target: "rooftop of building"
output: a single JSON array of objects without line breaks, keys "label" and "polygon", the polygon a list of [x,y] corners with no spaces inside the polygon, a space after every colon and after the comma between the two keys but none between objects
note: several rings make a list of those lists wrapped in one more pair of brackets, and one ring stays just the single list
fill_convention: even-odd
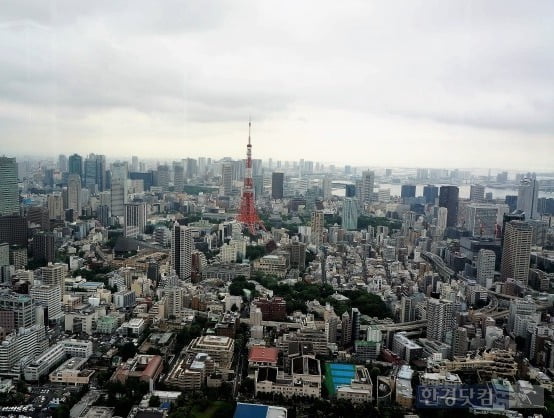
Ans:
[{"label": "rooftop of building", "polygon": [[249,362],[261,362],[276,363],[278,359],[279,350],[273,347],[253,346],[250,350],[248,358]]},{"label": "rooftop of building", "polygon": [[287,418],[287,409],[280,407],[263,405],[242,403],[238,402],[233,418]]}]

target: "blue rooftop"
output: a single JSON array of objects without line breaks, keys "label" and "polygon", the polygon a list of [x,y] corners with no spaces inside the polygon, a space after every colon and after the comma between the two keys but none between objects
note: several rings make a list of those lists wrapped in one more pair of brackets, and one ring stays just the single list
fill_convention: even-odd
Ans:
[{"label": "blue rooftop", "polygon": [[235,411],[234,418],[266,418],[269,407],[264,405],[238,403]]}]

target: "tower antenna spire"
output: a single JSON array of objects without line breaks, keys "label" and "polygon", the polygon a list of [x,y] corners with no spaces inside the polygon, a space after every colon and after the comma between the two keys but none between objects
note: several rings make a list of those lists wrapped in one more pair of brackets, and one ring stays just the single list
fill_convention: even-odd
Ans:
[{"label": "tower antenna spire", "polygon": [[249,127],[247,151],[245,169],[244,184],[239,212],[237,218],[238,221],[242,223],[244,227],[248,229],[252,235],[257,235],[257,230],[261,229],[265,230],[265,227],[263,223],[260,219],[256,211],[255,205],[254,192],[252,155],[251,134],[251,119],[249,115]]},{"label": "tower antenna spire", "polygon": [[248,145],[251,145],[251,117],[249,114],[249,123],[248,140]]}]

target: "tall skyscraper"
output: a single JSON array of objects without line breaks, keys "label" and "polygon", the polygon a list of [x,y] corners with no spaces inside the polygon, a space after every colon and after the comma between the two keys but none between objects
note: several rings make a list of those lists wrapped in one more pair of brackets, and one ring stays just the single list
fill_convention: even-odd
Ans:
[{"label": "tall skyscraper", "polygon": [[526,219],[539,219],[538,205],[538,201],[539,183],[536,179],[532,178],[523,178],[518,189],[517,209],[525,213]]},{"label": "tall skyscraper", "polygon": [[41,273],[42,283],[48,285],[54,285],[60,288],[60,294],[62,299],[65,292],[65,278],[67,274],[68,270],[67,264],[59,263],[48,263],[48,265],[44,267],[41,267]]},{"label": "tall skyscraper", "polygon": [[2,156],[0,158],[0,216],[19,214],[19,200],[18,187],[17,166],[16,159]]},{"label": "tall skyscraper", "polygon": [[127,162],[117,162],[112,164],[111,169],[111,192],[110,207],[112,216],[116,216],[121,217],[125,215],[125,207],[124,207],[128,200],[127,177]]},{"label": "tall skyscraper", "polygon": [[352,308],[351,311],[351,330],[352,334],[351,341],[354,342],[360,339],[360,316],[361,316],[360,312],[358,308]]},{"label": "tall skyscraper", "polygon": [[345,187],[345,197],[356,197],[356,186],[353,184],[346,184]]},{"label": "tall skyscraper", "polygon": [[469,340],[468,342],[467,328],[461,327],[457,327],[453,333],[452,350],[452,355],[457,357],[461,356],[465,356],[468,350],[468,346]]},{"label": "tall skyscraper", "polygon": [[192,229],[188,227],[179,225],[177,222],[173,225],[171,248],[171,266],[181,280],[185,280],[191,277],[192,263],[192,254],[193,246]]},{"label": "tall skyscraper", "polygon": [[142,202],[141,203],[137,203],[133,202],[135,203],[126,204],[124,214],[124,236],[127,237],[136,238],[139,234],[143,233],[146,225],[146,220],[147,216],[146,209],[146,204]]},{"label": "tall skyscraper", "polygon": [[173,183],[175,192],[183,192],[184,188],[185,181],[184,174],[185,176],[184,167],[182,163],[174,162],[173,165],[174,179]]},{"label": "tall skyscraper", "polygon": [[68,171],[68,159],[64,154],[60,154],[58,158],[58,168],[60,172],[64,173]]},{"label": "tall skyscraper", "polygon": [[284,193],[284,173],[282,172],[273,172],[272,175],[272,199],[283,199]]},{"label": "tall skyscraper", "polygon": [[83,176],[83,161],[81,156],[77,154],[74,154],[68,157],[68,169],[69,174],[74,174],[78,175],[82,180]]},{"label": "tall skyscraper", "polygon": [[41,285],[35,285],[30,289],[29,294],[34,301],[41,304],[47,308],[47,322],[60,320],[63,316],[61,300],[62,298],[60,286],[53,284],[43,284]]},{"label": "tall skyscraper", "polygon": [[345,198],[344,201],[342,217],[342,227],[347,230],[357,230],[358,215],[358,203],[356,199],[350,198]]},{"label": "tall skyscraper", "polygon": [[313,245],[320,246],[323,242],[324,217],[323,211],[312,211],[311,226],[311,240]]},{"label": "tall skyscraper", "polygon": [[416,186],[407,184],[401,186],[401,198],[405,200],[406,199],[415,198],[416,194]]},{"label": "tall skyscraper", "polygon": [[477,261],[477,282],[482,286],[488,289],[490,289],[493,283],[494,279],[495,266],[496,258],[494,251],[485,249],[481,249],[478,254]]},{"label": "tall skyscraper", "polygon": [[49,232],[42,232],[35,235],[32,242],[31,247],[34,259],[50,263],[54,261],[56,248],[55,247],[55,241],[53,233]]},{"label": "tall skyscraper", "polygon": [[427,302],[427,338],[434,341],[447,342],[448,333],[453,330],[455,325],[453,303],[447,300],[441,300],[429,298]]},{"label": "tall skyscraper", "polygon": [[73,210],[74,216],[73,214],[74,219],[78,218],[81,214],[81,177],[77,174],[71,174],[68,176],[67,199],[67,208]]},{"label": "tall skyscraper", "polygon": [[332,196],[332,186],[331,179],[329,176],[325,176],[322,180],[322,190],[323,198],[326,199],[330,199]]},{"label": "tall skyscraper", "polygon": [[447,218],[447,227],[456,227],[457,223],[458,214],[459,192],[459,188],[456,186],[440,186],[439,202],[439,206],[444,207],[448,209]]},{"label": "tall skyscraper", "polygon": [[222,177],[220,191],[220,195],[225,196],[230,196],[232,192],[233,187],[233,166],[230,162],[226,162],[222,164],[221,169],[222,170],[221,175]]},{"label": "tall skyscraper", "polygon": [[494,237],[496,230],[496,225],[498,209],[496,205],[479,203],[473,203],[466,206],[465,229],[468,230],[474,236],[485,237],[490,238]]},{"label": "tall skyscraper", "polygon": [[374,184],[375,176],[373,171],[367,170],[368,171],[363,171],[362,175],[361,184],[360,197],[362,205],[370,203],[372,201],[373,197]]},{"label": "tall skyscraper", "polygon": [[505,224],[504,241],[502,252],[501,271],[501,279],[504,281],[509,278],[517,280],[527,284],[528,280],[530,260],[530,253],[532,238],[532,229],[530,225],[523,221],[511,221]]},{"label": "tall skyscraper", "polygon": [[157,171],[157,186],[162,187],[163,191],[167,191],[169,187],[170,173],[169,166],[165,164],[161,165],[159,165]]},{"label": "tall skyscraper", "polygon": [[103,155],[90,154],[88,158],[84,161],[84,183],[86,187],[90,190],[95,191],[104,191],[106,188],[106,163],[105,156]]},{"label": "tall skyscraper", "polygon": [[485,199],[485,187],[479,184],[475,184],[470,186],[470,201],[480,203],[484,201]]},{"label": "tall skyscraper", "polygon": [[138,172],[139,170],[139,161],[137,156],[132,156],[131,169],[130,171],[134,172]]},{"label": "tall skyscraper", "polygon": [[433,185],[427,185],[423,187],[423,195],[427,204],[435,204],[435,201],[438,196],[438,192],[439,190],[437,186]]}]

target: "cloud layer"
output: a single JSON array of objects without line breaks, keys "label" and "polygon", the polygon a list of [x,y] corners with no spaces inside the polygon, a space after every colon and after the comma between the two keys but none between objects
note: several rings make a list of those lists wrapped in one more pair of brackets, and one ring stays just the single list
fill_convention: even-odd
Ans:
[{"label": "cloud layer", "polygon": [[254,121],[254,152],[258,157],[294,160],[300,158],[373,166],[385,165],[522,168],[551,168],[554,164],[554,2],[534,1],[532,7],[519,1],[399,1],[297,2],[111,1],[83,2],[53,1],[18,1],[4,7],[0,23],[0,134],[3,152],[10,154],[75,152],[164,157],[180,157],[204,155],[242,157],[249,114]]}]

